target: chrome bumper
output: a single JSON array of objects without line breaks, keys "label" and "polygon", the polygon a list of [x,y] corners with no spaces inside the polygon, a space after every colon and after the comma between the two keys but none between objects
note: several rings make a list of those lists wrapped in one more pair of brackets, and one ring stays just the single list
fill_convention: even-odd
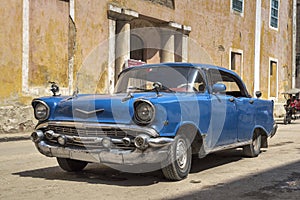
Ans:
[{"label": "chrome bumper", "polygon": [[[31,135],[32,140],[35,144],[40,153],[50,157],[56,157],[67,158],[90,162],[102,163],[123,164],[129,165],[131,164],[154,163],[161,162],[167,158],[170,146],[174,140],[173,138],[163,137],[158,137],[159,135],[154,129],[132,125],[99,124],[91,123],[65,122],[47,122],[37,126],[35,131]],[[124,131],[134,131],[139,133],[134,139],[126,137],[122,138],[111,138],[107,136],[99,134],[90,135],[88,134],[75,134],[68,129],[69,127],[78,129],[79,130],[101,130],[105,129],[109,130],[120,129]],[[78,141],[82,146],[75,145]],[[126,148],[119,148],[118,144],[122,146]],[[56,131],[55,127],[61,128]],[[87,146],[92,144],[92,147]],[[107,145],[107,143],[112,145]]]},{"label": "chrome bumper", "polygon": [[155,151],[151,148],[149,148],[143,152],[137,149],[133,151],[129,150],[90,150],[65,147],[62,147],[58,145],[48,144],[44,141],[40,141],[35,144],[39,152],[49,157],[56,157],[67,158],[84,161],[98,163],[122,164],[129,165],[148,163],[156,163],[164,161],[168,155],[168,146],[162,147],[164,148],[156,149]]},{"label": "chrome bumper", "polygon": [[273,128],[270,134],[270,137],[273,137],[277,131],[278,126],[277,123],[274,123]]}]

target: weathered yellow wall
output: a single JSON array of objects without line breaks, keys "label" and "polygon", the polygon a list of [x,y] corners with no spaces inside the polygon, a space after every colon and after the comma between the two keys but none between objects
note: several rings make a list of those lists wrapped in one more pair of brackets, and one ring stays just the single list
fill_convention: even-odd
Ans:
[{"label": "weathered yellow wall", "polygon": [[[109,2],[122,8],[135,10],[141,15],[166,21],[172,21],[191,26],[189,61],[194,62],[201,62],[214,64],[229,68],[230,48],[243,50],[243,62],[242,77],[246,84],[249,91],[253,92],[255,17],[255,1],[244,1],[244,17],[231,12],[230,7],[230,1],[212,0],[189,0],[175,1],[175,10],[164,6],[145,1],[107,0],[88,0],[86,1],[75,1],[76,48],[75,53],[74,79],[76,79],[76,73],[88,71],[94,76],[85,78],[98,81],[96,85],[102,86],[96,90],[104,93],[108,85],[107,65],[108,49],[108,20],[107,11]],[[68,87],[68,41],[69,5],[67,1],[47,0],[30,0],[30,44],[29,73],[29,87],[42,87],[47,88],[50,80],[58,82],[61,87]],[[1,27],[6,27],[0,31],[1,59],[1,78],[0,103],[4,103],[11,99],[25,102],[26,96],[21,93],[22,85],[22,0],[5,0],[1,7]],[[278,32],[269,28],[269,17],[270,5],[269,0],[262,0],[262,7],[261,65],[261,89],[266,99],[268,95],[268,89],[269,57],[278,59],[279,93],[291,87],[292,43],[292,0],[280,1],[280,19]],[[101,71],[95,76],[95,69]],[[219,46],[224,47],[224,51],[220,51]]]},{"label": "weathered yellow wall", "polygon": [[10,105],[12,101],[18,101],[18,99],[21,94],[22,87],[21,83],[22,77],[22,0],[2,0],[0,8],[0,64],[0,105]]},{"label": "weathered yellow wall", "polygon": [[29,86],[32,87],[40,87],[38,86],[48,87],[49,85],[48,81],[55,81],[62,87],[68,87],[68,38],[69,16],[69,7],[68,2],[53,0],[30,0],[30,21],[29,19],[30,29],[29,33],[30,37],[30,45],[29,74]]},{"label": "weathered yellow wall", "polygon": [[[103,93],[107,91],[109,82],[108,77],[108,40],[109,34],[108,5],[113,4],[121,8],[137,11],[145,19],[157,19],[161,22],[168,22],[172,21],[186,25],[191,26],[189,49],[189,61],[214,64],[229,68],[230,58],[230,49],[243,50],[243,62],[242,77],[252,95],[253,91],[255,38],[255,19],[256,1],[244,1],[244,12],[243,16],[233,13],[230,8],[230,1],[218,0],[175,0],[175,9],[160,5],[163,1],[156,3],[146,0],[75,0],[75,26],[76,32],[73,76],[75,85],[77,73],[81,74],[78,86],[84,88],[81,92],[88,91]],[[57,81],[61,87],[67,88],[69,83],[68,70],[68,61],[70,57],[68,49],[69,33],[69,2],[57,0],[29,0],[30,6],[29,34],[30,38],[29,55],[29,89],[38,88],[42,89],[38,96],[46,94],[50,95],[48,81]],[[0,7],[0,74],[0,106],[9,105],[30,105],[31,99],[36,96],[32,93],[26,94],[22,92],[22,20],[23,0],[2,0]],[[280,0],[279,31],[269,29],[270,0],[262,0],[261,59],[260,87],[264,98],[268,98],[269,57],[278,59],[278,72],[279,80],[278,97],[282,100],[280,93],[291,87],[292,65],[292,0]],[[149,59],[150,62],[158,61],[160,57],[157,50],[155,56]]]},{"label": "weathered yellow wall", "polygon": [[[107,10],[108,6],[107,1],[103,0],[101,1],[96,0],[92,1],[76,1],[75,8],[75,23],[77,32],[76,35],[76,45],[75,60],[74,79],[76,79],[76,71],[83,75],[79,77],[79,88],[84,89],[84,91],[103,93],[107,92],[108,84],[107,71],[108,63],[107,65],[108,53],[108,23]],[[91,88],[86,88],[89,86]]]},{"label": "weathered yellow wall", "polygon": [[270,1],[263,1],[262,8],[263,6],[263,14],[262,18],[264,19],[262,25],[261,48],[262,49],[261,54],[261,86],[264,98],[268,98],[269,72],[270,59],[278,59],[278,96],[280,101],[284,100],[283,94],[282,96],[281,93],[291,88],[292,72],[292,27],[293,29],[292,20],[292,0],[285,1],[281,0],[280,3],[279,25],[278,30],[271,29],[269,26],[270,22],[269,19]]}]

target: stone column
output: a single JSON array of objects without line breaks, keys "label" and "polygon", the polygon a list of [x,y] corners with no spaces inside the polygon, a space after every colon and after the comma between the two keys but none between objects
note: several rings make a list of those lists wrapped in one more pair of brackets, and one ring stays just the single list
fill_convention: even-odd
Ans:
[{"label": "stone column", "polygon": [[115,75],[115,79],[116,81],[117,77],[121,71],[125,68],[126,61],[130,58],[130,23],[127,21],[119,21],[121,20],[117,21],[117,26],[116,45],[116,56]]},{"label": "stone column", "polygon": [[115,80],[115,47],[116,41],[115,37],[116,29],[116,21],[112,19],[109,19],[109,48],[108,46],[109,50],[108,67],[108,73],[109,89],[108,93],[112,94],[114,90]]},{"label": "stone column", "polygon": [[161,32],[162,45],[161,50],[161,62],[174,62],[175,60],[174,51],[175,53],[175,32],[171,30],[167,30],[163,29]]},{"label": "stone column", "polygon": [[181,58],[182,56],[182,62],[188,62],[188,58],[189,48],[188,43],[189,45],[189,33],[191,32],[191,28],[192,27],[183,25],[182,43],[182,53]]},{"label": "stone column", "polygon": [[188,35],[191,31],[191,27],[179,24],[175,22],[169,22],[165,28],[162,28],[161,33],[162,44],[161,49],[161,62],[187,62],[188,60]]},{"label": "stone column", "polygon": [[[109,55],[109,62],[110,71],[114,71],[114,78],[115,80],[110,80],[110,91],[114,90],[113,89],[112,84],[116,84],[115,83],[120,72],[124,69],[126,62],[130,57],[130,21],[135,18],[139,17],[138,13],[132,10],[120,8],[113,5],[109,5],[108,12],[108,17],[110,20],[110,40],[112,40],[112,35],[116,34],[115,37],[115,42],[111,41],[109,43],[110,54]],[[109,73],[112,75],[113,73]],[[115,59],[115,61],[112,60]],[[115,62],[115,64],[112,63]]]}]

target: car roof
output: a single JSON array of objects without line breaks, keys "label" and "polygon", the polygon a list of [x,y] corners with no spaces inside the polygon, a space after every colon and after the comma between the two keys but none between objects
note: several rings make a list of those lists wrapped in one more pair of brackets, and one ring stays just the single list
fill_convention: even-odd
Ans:
[{"label": "car roof", "polygon": [[139,66],[130,67],[122,71],[122,73],[126,71],[128,71],[134,69],[140,68],[144,68],[153,67],[151,68],[160,67],[180,67],[190,67],[206,69],[213,69],[222,70],[232,74],[237,75],[236,73],[228,69],[214,65],[208,64],[192,63],[174,62],[169,62],[167,63],[163,63],[151,64],[137,65]]}]

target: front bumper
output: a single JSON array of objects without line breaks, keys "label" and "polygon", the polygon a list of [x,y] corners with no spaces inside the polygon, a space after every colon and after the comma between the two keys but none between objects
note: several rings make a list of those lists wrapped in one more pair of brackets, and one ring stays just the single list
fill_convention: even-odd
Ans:
[{"label": "front bumper", "polygon": [[35,144],[39,152],[49,157],[53,157],[68,158],[72,159],[96,163],[100,163],[119,164],[129,165],[149,163],[156,163],[164,161],[168,155],[168,148],[164,147],[158,150],[152,151],[154,150],[150,148],[144,151],[143,152],[137,149],[133,151],[129,150],[89,150],[76,148],[62,147],[58,145],[47,144],[45,141],[41,141]]},{"label": "front bumper", "polygon": [[[37,148],[40,153],[46,156],[53,157],[68,158],[76,160],[98,163],[123,164],[128,165],[150,163],[156,163],[161,162],[167,159],[169,151],[169,147],[174,140],[173,138],[163,137],[159,137],[155,130],[148,128],[142,128],[138,126],[132,126],[108,124],[94,124],[70,122],[50,122],[38,125],[36,130],[32,133],[31,137]],[[59,143],[59,139],[64,138],[65,144]],[[112,145],[105,146],[108,140]]]}]

